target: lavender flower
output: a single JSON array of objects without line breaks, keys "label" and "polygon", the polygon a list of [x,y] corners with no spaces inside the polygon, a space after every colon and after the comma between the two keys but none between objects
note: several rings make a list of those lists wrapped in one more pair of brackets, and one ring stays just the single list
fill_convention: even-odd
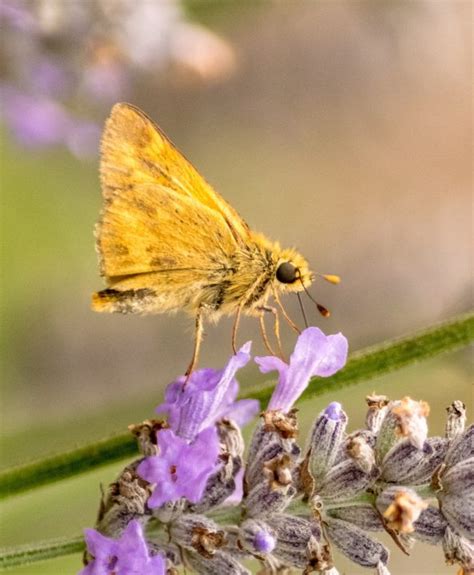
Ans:
[{"label": "lavender flower", "polygon": [[133,98],[135,79],[141,86],[154,82],[157,74],[170,74],[172,69],[180,70],[180,78],[197,78],[200,82],[226,78],[235,68],[235,57],[232,48],[223,40],[202,26],[188,21],[180,1],[152,2],[145,0],[120,0],[113,11],[104,0],[37,1],[3,0],[0,4],[0,19],[4,52],[1,84],[17,94],[15,101],[2,102],[4,108],[3,121],[19,143],[30,148],[64,145],[78,157],[95,156],[98,151],[97,141],[92,138],[112,102]]},{"label": "lavender flower", "polygon": [[309,327],[302,332],[297,341],[294,351],[291,355],[289,365],[277,357],[268,356],[255,358],[262,372],[267,373],[275,370],[279,372],[279,380],[268,406],[268,410],[280,410],[284,412],[288,412],[307,386],[311,377],[315,376],[326,377],[332,375],[344,366],[347,358],[348,346],[347,340],[341,333],[327,336],[319,329],[315,327]]},{"label": "lavender flower", "polygon": [[189,444],[170,430],[165,429],[158,432],[159,455],[146,458],[140,464],[137,469],[137,473],[149,483],[156,484],[153,493],[148,501],[148,506],[152,508],[160,506],[167,502],[174,502],[183,496],[191,502],[198,502],[202,496],[208,479],[218,466],[217,459],[219,452],[219,446],[216,428],[209,427],[196,436],[193,442]]},{"label": "lavender flower", "polygon": [[70,126],[69,118],[61,106],[52,100],[40,97],[31,97],[11,88],[4,88],[2,92],[3,110],[3,117],[15,133],[18,140],[25,147],[49,146],[58,144],[63,141],[67,134]]},{"label": "lavender flower", "polygon": [[134,520],[130,522],[119,539],[111,539],[92,529],[85,529],[85,537],[88,553],[92,556],[92,560],[80,571],[79,575],[166,575],[165,560],[161,554],[151,555],[148,548],[139,522]]},{"label": "lavender flower", "polygon": [[[367,428],[347,433],[348,418],[341,404],[333,401],[317,416],[303,451],[298,444],[297,410],[291,407],[314,374],[327,375],[344,364],[348,344],[341,335],[327,337],[313,327],[301,334],[288,365],[276,358],[259,358],[262,371],[277,369],[281,376],[268,410],[264,412],[254,431],[245,461],[241,424],[246,418],[235,417],[238,385],[234,374],[250,360],[248,343],[220,370],[199,370],[183,389],[183,377],[167,388],[165,403],[159,407],[168,413],[168,422],[149,420],[131,427],[144,457],[130,464],[110,487],[101,505],[97,527],[102,535],[121,536],[111,542],[99,559],[108,569],[121,567],[111,546],[122,540],[135,520],[154,529],[146,547],[166,558],[170,571],[185,566],[200,575],[250,575],[242,562],[250,557],[260,562],[263,574],[281,574],[292,568],[329,575],[338,575],[333,549],[337,548],[353,562],[379,575],[389,575],[389,550],[374,536],[384,530],[405,551],[418,539],[443,548],[447,563],[459,563],[464,574],[472,571],[474,501],[472,497],[474,472],[473,425],[464,431],[465,407],[456,401],[448,412],[447,436],[427,438],[427,404],[407,398],[393,402],[382,396],[368,397]],[[239,497],[232,497],[240,483]]]},{"label": "lavender flower", "polygon": [[244,425],[258,413],[259,403],[255,400],[246,400],[236,401],[239,387],[235,377],[237,371],[248,363],[250,359],[251,342],[247,342],[229,361],[223,370],[201,369],[193,373],[185,386],[185,376],[179,378],[168,386],[165,393],[165,401],[156,408],[157,413],[167,413],[170,426],[176,434],[186,439],[191,440],[203,429],[213,424],[218,420],[226,417],[235,420],[239,425]]}]

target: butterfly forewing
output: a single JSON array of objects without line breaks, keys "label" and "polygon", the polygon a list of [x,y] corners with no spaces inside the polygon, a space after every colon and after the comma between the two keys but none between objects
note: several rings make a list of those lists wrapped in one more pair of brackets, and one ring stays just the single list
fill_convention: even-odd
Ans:
[{"label": "butterfly forewing", "polygon": [[163,271],[172,271],[189,272],[188,281],[192,283],[192,271],[211,271],[225,267],[229,254],[235,250],[235,241],[221,216],[213,210],[201,204],[197,210],[195,199],[179,194],[161,185],[151,184],[134,184],[133,189],[125,193],[114,194],[104,210],[98,232],[98,246],[101,257],[103,275],[109,278]]},{"label": "butterfly forewing", "polygon": [[160,185],[180,195],[186,196],[220,214],[225,224],[229,229],[237,242],[244,243],[249,233],[248,227],[233,208],[218,194],[207,183],[153,122],[140,110],[128,104],[121,103],[114,106],[105,127],[101,149],[101,177],[104,199],[113,199],[116,194],[125,194],[130,192],[132,187],[137,184],[151,184]]}]

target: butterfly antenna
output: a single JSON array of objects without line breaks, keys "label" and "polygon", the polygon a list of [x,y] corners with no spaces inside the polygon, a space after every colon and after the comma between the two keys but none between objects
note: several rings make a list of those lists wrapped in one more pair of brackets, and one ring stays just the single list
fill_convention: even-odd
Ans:
[{"label": "butterfly antenna", "polygon": [[328,282],[334,285],[340,284],[341,280],[340,276],[332,274],[323,274],[316,272],[314,274],[322,278]]},{"label": "butterfly antenna", "polygon": [[[300,275],[300,281],[304,291],[309,298],[316,306],[320,314],[324,317],[329,317],[330,315],[330,311],[325,307],[317,302],[311,295],[306,288]],[[333,276],[336,277],[338,276]]]},{"label": "butterfly antenna", "polygon": [[304,323],[306,328],[308,328],[308,323],[305,311],[301,297],[299,292],[296,293],[299,303],[300,307],[303,317]]}]

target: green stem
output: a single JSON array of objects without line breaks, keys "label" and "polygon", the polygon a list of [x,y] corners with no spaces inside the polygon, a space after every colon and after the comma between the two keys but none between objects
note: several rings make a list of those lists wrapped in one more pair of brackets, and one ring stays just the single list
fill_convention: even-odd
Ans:
[{"label": "green stem", "polygon": [[73,476],[133,455],[138,452],[135,438],[130,433],[119,435],[59,454],[42,459],[32,463],[7,469],[0,473],[0,496],[5,497]]},{"label": "green stem", "polygon": [[[406,366],[464,346],[474,340],[474,313],[469,313],[403,338],[394,340],[351,354],[345,368],[333,376],[325,379],[315,377],[302,397],[303,401],[313,396],[379,376]],[[0,473],[0,496],[4,497],[25,491],[55,481],[67,478],[92,469],[137,454],[136,442],[130,434],[123,434],[29,464],[6,470]],[[270,398],[274,385],[270,384],[265,387],[246,389],[244,397],[253,397],[265,404]]]},{"label": "green stem", "polygon": [[0,570],[8,569],[15,566],[27,564],[72,554],[84,552],[85,546],[84,539],[81,535],[77,537],[57,539],[47,541],[33,544],[17,546],[10,549],[3,549],[0,553]]}]

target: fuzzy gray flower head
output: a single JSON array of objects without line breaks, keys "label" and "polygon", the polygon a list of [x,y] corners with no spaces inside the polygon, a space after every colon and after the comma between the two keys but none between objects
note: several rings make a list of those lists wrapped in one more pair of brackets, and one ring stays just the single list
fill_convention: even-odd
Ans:
[{"label": "fuzzy gray flower head", "polygon": [[[263,412],[254,429],[246,457],[241,427],[249,415],[248,404],[243,405],[246,418],[234,418],[237,393],[236,370],[249,361],[250,346],[244,346],[220,372],[201,370],[194,379],[195,386],[187,393],[178,393],[183,383],[179,380],[167,389],[166,406],[170,419],[166,423],[150,420],[131,428],[145,456],[126,467],[102,501],[97,528],[102,535],[118,540],[133,521],[144,528],[140,561],[152,561],[156,555],[164,559],[170,574],[183,567],[199,575],[251,575],[243,563],[248,559],[260,562],[262,575],[285,575],[296,568],[304,575],[315,572],[325,575],[338,575],[333,549],[337,549],[354,563],[379,575],[389,575],[389,550],[376,537],[385,531],[405,553],[417,539],[443,548],[447,562],[459,564],[464,575],[472,570],[474,507],[474,425],[465,429],[463,405],[455,401],[448,411],[447,437],[427,437],[428,404],[407,398],[390,402],[385,396],[370,395],[367,428],[348,432],[348,417],[340,403],[332,402],[316,416],[304,449],[299,446],[297,411],[291,404],[304,387],[295,379],[303,373],[306,385],[309,375],[327,365],[320,361],[324,349],[311,350],[311,343],[322,340],[330,357],[340,360],[346,347],[342,338],[326,339],[311,330],[300,339],[289,366],[275,358],[262,361],[267,366],[280,365],[280,383],[273,407]],[[200,399],[197,389],[208,390]]]}]

